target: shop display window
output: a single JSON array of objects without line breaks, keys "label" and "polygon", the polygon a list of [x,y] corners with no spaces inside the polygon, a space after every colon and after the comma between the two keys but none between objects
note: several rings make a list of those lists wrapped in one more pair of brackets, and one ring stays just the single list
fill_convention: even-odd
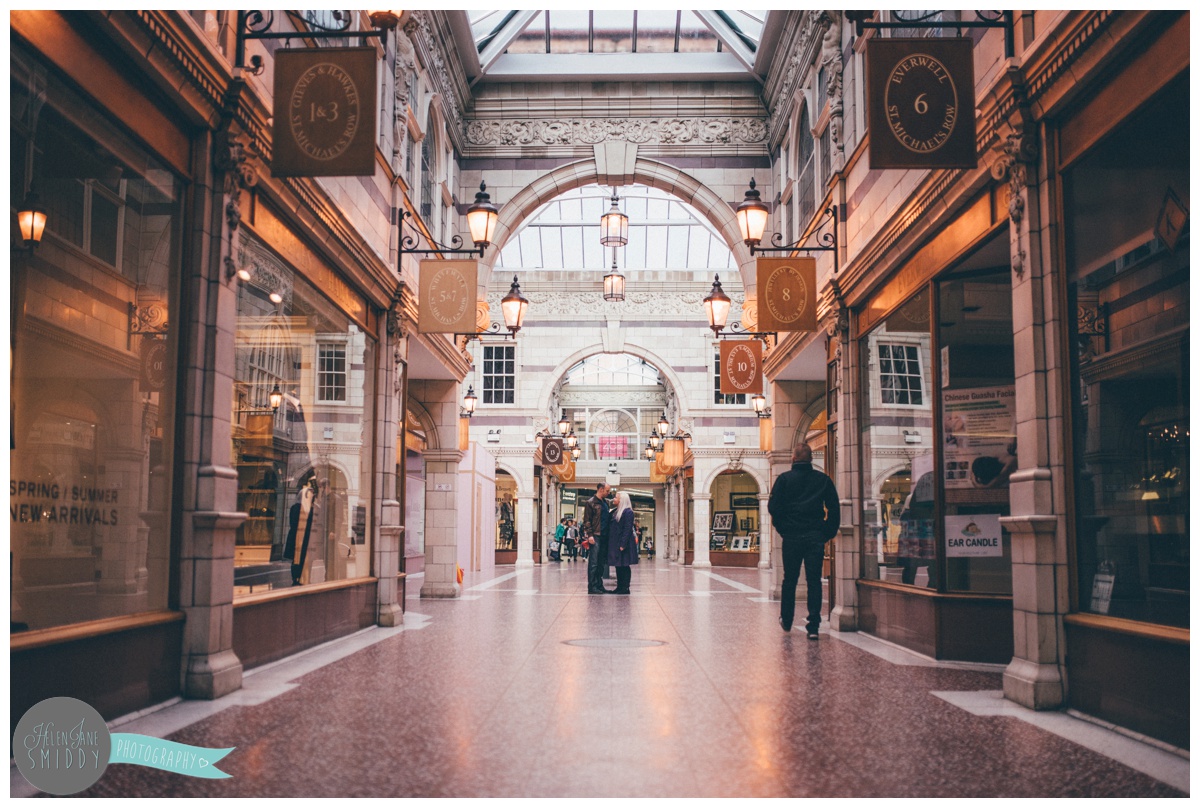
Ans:
[{"label": "shop display window", "polygon": [[239,264],[252,276],[238,285],[232,413],[233,460],[238,476],[238,509],[249,516],[238,529],[235,550],[234,590],[236,595],[370,575],[370,493],[373,423],[374,340],[281,259],[249,233],[242,234]]},{"label": "shop display window", "polygon": [[1074,472],[1077,608],[1084,612],[1188,628],[1190,607],[1189,225],[1189,91],[1187,71],[1062,175],[1067,239],[1070,378]]},{"label": "shop display window", "polygon": [[933,386],[930,359],[930,302],[928,292],[920,292],[865,335],[858,344],[862,371],[861,434],[864,472],[863,541],[863,578],[937,588],[937,569],[934,532],[933,410],[930,397]]},{"label": "shop display window", "polygon": [[181,272],[182,183],[101,113],[14,42],[10,83],[10,202],[13,214],[31,189],[48,213],[44,234],[37,248],[11,251],[12,388],[10,406],[11,630],[35,630],[168,608],[168,592],[179,318],[178,285]]},{"label": "shop display window", "polygon": [[938,346],[940,367],[940,454],[942,510],[941,527],[947,591],[1011,594],[1011,537],[999,521],[1009,514],[1009,477],[1017,467],[1012,290],[1007,265],[995,270],[967,270],[946,276],[938,282]]}]

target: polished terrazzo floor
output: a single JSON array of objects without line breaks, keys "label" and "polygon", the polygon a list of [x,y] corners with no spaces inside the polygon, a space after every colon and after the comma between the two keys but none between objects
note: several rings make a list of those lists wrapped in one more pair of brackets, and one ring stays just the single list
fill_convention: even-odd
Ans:
[{"label": "polished terrazzo floor", "polygon": [[238,748],[220,764],[231,780],[199,780],[128,765],[113,765],[89,792],[96,796],[741,797],[901,797],[1182,796],[1182,792],[1117,760],[1015,717],[965,709],[952,699],[987,698],[1002,686],[997,666],[940,666],[898,651],[899,662],[865,649],[860,635],[823,633],[815,643],[799,631],[785,635],[777,624],[778,604],[768,600],[770,575],[753,569],[694,570],[658,560],[635,566],[631,596],[587,596],[583,564],[562,563],[528,570],[501,568],[488,580],[466,577],[464,598],[450,602],[409,598],[404,629],[372,630],[247,676],[245,690],[216,703],[184,702],[127,723],[117,731],[143,732],[198,746]]}]

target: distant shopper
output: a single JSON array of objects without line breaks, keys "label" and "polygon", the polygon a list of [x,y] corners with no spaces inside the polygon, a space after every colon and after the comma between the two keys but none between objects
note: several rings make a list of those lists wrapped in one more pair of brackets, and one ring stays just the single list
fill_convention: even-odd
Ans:
[{"label": "distant shopper", "polygon": [[577,560],[579,548],[578,545],[578,529],[575,523],[574,519],[568,519],[563,541],[565,550],[568,556],[572,561]]},{"label": "distant shopper", "polygon": [[782,583],[780,624],[784,631],[791,631],[795,609],[795,594],[802,562],[805,569],[807,588],[807,637],[817,641],[822,599],[821,574],[825,543],[835,536],[840,526],[839,500],[834,484],[828,476],[812,468],[812,450],[805,442],[794,446],[792,468],[777,479],[771,491],[768,508],[775,529],[781,537],[784,574]]},{"label": "distant shopper", "polygon": [[552,560],[561,561],[561,557],[565,548],[563,541],[565,535],[567,518],[564,516],[556,526],[553,539],[549,545],[549,555]]},{"label": "distant shopper", "polygon": [[638,564],[638,545],[637,534],[634,524],[634,513],[632,509],[629,494],[623,491],[617,495],[617,505],[613,517],[608,543],[608,561],[615,567],[617,585],[613,592],[617,594],[630,594],[631,566]]},{"label": "distant shopper", "polygon": [[589,541],[588,562],[588,594],[605,594],[611,592],[603,587],[603,569],[608,563],[608,543],[611,517],[609,505],[606,500],[609,488],[605,482],[597,483],[596,494],[585,502],[584,518],[582,528],[585,540]]}]

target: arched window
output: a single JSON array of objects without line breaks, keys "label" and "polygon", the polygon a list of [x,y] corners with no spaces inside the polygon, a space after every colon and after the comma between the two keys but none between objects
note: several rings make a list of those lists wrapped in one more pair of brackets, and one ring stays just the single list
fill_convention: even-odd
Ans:
[{"label": "arched window", "polygon": [[600,354],[583,359],[566,372],[566,384],[575,385],[594,385],[635,386],[642,385],[657,386],[663,384],[658,370],[641,358],[627,354]]},{"label": "arched window", "polygon": [[[619,188],[620,207],[629,218],[629,244],[619,250],[618,261],[621,269],[726,270],[737,268],[730,249],[717,229],[691,206],[663,191],[646,186],[635,185]],[[580,270],[607,267],[612,260],[612,252],[600,246],[599,218],[611,206],[612,188],[590,185],[563,193],[537,210],[505,245],[496,263],[497,267],[507,268]]]},{"label": "arched window", "polygon": [[799,121],[799,144],[798,155],[799,175],[797,191],[799,199],[798,215],[796,225],[798,234],[803,234],[815,211],[815,180],[814,141],[810,125],[807,107],[801,110]]}]

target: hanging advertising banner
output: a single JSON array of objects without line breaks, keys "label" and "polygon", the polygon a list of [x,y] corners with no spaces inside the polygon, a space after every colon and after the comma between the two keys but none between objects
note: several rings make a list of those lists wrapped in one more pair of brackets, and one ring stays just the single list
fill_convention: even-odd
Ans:
[{"label": "hanging advertising banner", "polygon": [[550,469],[560,483],[570,483],[575,481],[575,473],[576,467],[574,462],[567,460],[559,466]]},{"label": "hanging advertising banner", "polygon": [[1001,530],[1000,514],[976,514],[974,515],[946,515],[945,523],[946,556],[950,558],[957,557],[1003,557],[1003,542]]},{"label": "hanging advertising banner", "polygon": [[476,260],[448,260],[428,259],[420,262],[419,276],[418,329],[419,333],[473,333],[477,331],[476,320],[476,288],[478,265]]},{"label": "hanging advertising banner", "polygon": [[1002,386],[943,390],[943,464],[945,489],[1007,489],[1010,475],[1018,466],[1015,426],[1015,386]]},{"label": "hanging advertising banner", "polygon": [[649,462],[649,479],[651,483],[664,483],[667,481],[668,475],[662,472],[657,462],[653,460]]},{"label": "hanging advertising banner", "polygon": [[375,173],[377,54],[376,47],[280,49],[275,52],[274,108],[271,171],[275,177],[370,176]]},{"label": "hanging advertising banner", "polygon": [[720,345],[720,393],[725,394],[754,394],[763,392],[762,365],[762,342],[758,340],[721,340]]},{"label": "hanging advertising banner", "polygon": [[874,170],[892,168],[973,168],[977,166],[975,99],[972,40],[968,38],[875,38],[867,43],[867,106],[870,168]]},{"label": "hanging advertising banner", "polygon": [[816,310],[817,299],[816,278],[816,259],[809,257],[785,258],[760,258],[756,258],[756,275],[758,302],[758,317],[757,330],[765,332],[811,332],[817,329]]},{"label": "hanging advertising banner", "polygon": [[554,467],[563,463],[564,459],[563,444],[562,439],[546,437],[542,439],[542,461],[543,465]]}]

